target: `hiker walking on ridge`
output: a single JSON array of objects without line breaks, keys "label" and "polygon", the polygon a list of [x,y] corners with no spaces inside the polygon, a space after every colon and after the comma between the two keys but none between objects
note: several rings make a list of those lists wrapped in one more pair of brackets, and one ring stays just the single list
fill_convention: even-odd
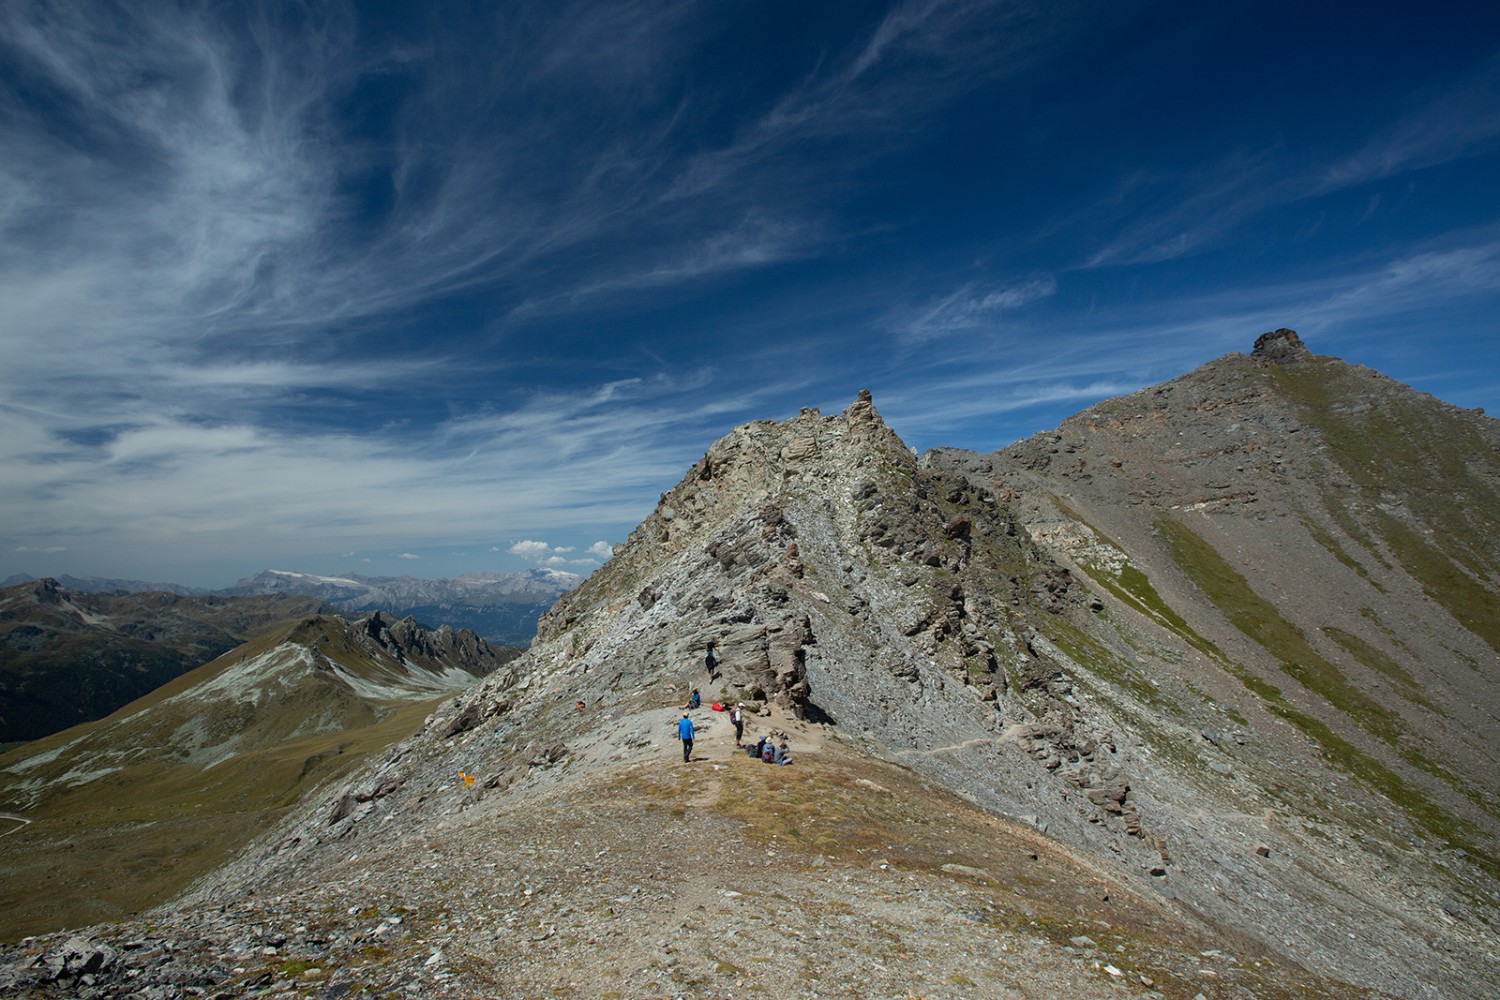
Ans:
[{"label": "hiker walking on ridge", "polygon": [[678,724],[678,734],[683,746],[683,761],[689,763],[694,741],[694,726],[688,714],[684,713]]}]

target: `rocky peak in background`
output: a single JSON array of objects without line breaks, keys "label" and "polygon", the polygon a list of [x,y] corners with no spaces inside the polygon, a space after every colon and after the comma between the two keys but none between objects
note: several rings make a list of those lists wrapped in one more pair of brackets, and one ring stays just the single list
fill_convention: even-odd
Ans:
[{"label": "rocky peak in background", "polygon": [[1284,327],[1258,336],[1251,352],[1252,357],[1280,363],[1309,359],[1311,355],[1295,332]]},{"label": "rocky peak in background", "polygon": [[[57,580],[52,578],[42,578],[29,585],[29,591],[39,604],[60,604],[63,598],[60,586]],[[20,586],[27,586],[25,583]]]},{"label": "rocky peak in background", "polygon": [[[41,579],[53,579],[57,585],[72,591],[87,593],[141,593],[158,591],[173,593],[184,596],[199,596],[207,593],[204,589],[187,587],[178,584],[114,578],[87,577],[83,578],[63,574]],[[0,582],[0,588],[7,588],[39,579],[27,574],[14,574]]]},{"label": "rocky peak in background", "polygon": [[500,663],[513,658],[520,651],[510,650],[508,655],[499,653],[470,629],[455,629],[445,624],[431,631],[419,625],[410,615],[399,620],[387,614],[379,612],[355,622],[355,627],[361,630],[363,640],[403,662],[413,659],[429,662],[444,661],[456,664],[475,676],[483,676],[496,668]]}]

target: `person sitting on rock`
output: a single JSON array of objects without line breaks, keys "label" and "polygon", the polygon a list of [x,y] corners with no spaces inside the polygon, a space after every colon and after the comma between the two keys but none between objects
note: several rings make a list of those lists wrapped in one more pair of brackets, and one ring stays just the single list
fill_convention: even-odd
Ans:
[{"label": "person sitting on rock", "polygon": [[778,765],[788,765],[792,763],[792,758],[786,740],[783,740],[773,749],[771,762]]},{"label": "person sitting on rock", "polygon": [[698,689],[693,689],[685,707],[691,709],[696,709],[700,707],[701,703],[700,693]]}]

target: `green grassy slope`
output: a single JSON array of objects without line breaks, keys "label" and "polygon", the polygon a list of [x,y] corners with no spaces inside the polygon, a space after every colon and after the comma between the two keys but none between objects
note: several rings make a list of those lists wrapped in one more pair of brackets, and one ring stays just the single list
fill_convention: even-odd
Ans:
[{"label": "green grassy slope", "polygon": [[337,619],[312,618],[280,629],[174,680],[102,720],[67,730],[0,756],[0,809],[32,821],[5,838],[5,878],[0,883],[0,939],[121,917],[168,899],[197,877],[219,865],[275,821],[309,789],[339,775],[414,731],[445,692],[413,687],[407,700],[361,698],[331,668],[335,661],[345,676],[376,681],[389,690],[402,672],[358,643]]}]

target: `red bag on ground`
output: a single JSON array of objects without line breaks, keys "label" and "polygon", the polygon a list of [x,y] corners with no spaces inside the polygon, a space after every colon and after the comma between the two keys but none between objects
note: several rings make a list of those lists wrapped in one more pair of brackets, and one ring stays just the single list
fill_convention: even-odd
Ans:
[{"label": "red bag on ground", "polygon": [[724,706],[720,703],[712,703],[711,708],[712,710],[717,712],[724,711]]}]

